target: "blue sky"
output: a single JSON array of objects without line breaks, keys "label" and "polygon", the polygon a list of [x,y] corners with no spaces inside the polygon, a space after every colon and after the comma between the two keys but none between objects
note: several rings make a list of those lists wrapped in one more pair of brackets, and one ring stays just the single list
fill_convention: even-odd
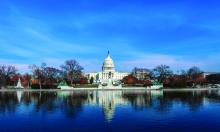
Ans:
[{"label": "blue sky", "polygon": [[109,49],[116,66],[116,69],[120,71],[130,71],[134,66],[141,67],[152,68],[160,64],[165,64],[170,65],[173,70],[184,69],[194,66],[198,66],[205,71],[220,71],[220,9],[218,0],[123,0],[28,0],[1,0],[0,7],[0,64],[12,64],[17,66],[20,71],[27,72],[27,66],[31,64],[36,64],[40,65],[41,62],[46,62],[50,65],[57,66],[61,65],[66,59],[77,59],[84,68],[86,72],[101,70],[101,65]]}]

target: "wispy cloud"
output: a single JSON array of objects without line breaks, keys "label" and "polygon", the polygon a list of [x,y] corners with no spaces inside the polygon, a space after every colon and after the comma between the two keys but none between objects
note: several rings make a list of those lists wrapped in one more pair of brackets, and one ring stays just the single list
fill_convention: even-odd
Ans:
[{"label": "wispy cloud", "polygon": [[202,70],[207,71],[214,70],[218,71],[218,68],[217,68],[220,64],[219,62],[213,61],[215,60],[219,57],[217,56],[208,56],[202,59],[197,59],[189,57],[176,56],[159,54],[147,54],[143,55],[142,53],[142,55],[138,57],[135,59],[130,59],[118,62],[118,66],[120,70],[124,70],[122,69],[129,71],[133,68],[136,67],[143,67],[147,68],[152,69],[159,65],[164,64],[170,66],[175,71],[184,69],[185,70],[193,66],[197,66],[201,68]]},{"label": "wispy cloud", "polygon": [[76,59],[85,67],[85,71],[96,71],[101,70],[101,65],[107,51],[110,50],[118,70],[124,71],[129,71],[135,66],[152,68],[157,65],[162,64],[170,65],[174,69],[184,69],[196,65],[207,71],[220,70],[218,61],[219,57],[220,43],[219,39],[220,29],[219,24],[220,20],[217,16],[220,11],[218,6],[220,2],[212,3],[205,3],[197,4],[197,0],[192,2],[186,1],[166,1],[158,0],[157,2],[153,1],[118,1],[114,0],[102,2],[98,0],[84,2],[78,1],[72,1],[64,2],[60,0],[56,1],[52,7],[50,1],[40,0],[37,2],[33,1],[15,0],[1,3],[0,18],[0,63],[15,64],[24,69],[25,65],[36,63],[46,62],[50,65],[58,66],[67,59]]}]

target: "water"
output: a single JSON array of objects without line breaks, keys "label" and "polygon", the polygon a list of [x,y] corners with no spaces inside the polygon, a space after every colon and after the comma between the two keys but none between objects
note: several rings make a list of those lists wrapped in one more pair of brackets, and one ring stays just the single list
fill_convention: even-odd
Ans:
[{"label": "water", "polygon": [[186,91],[182,92],[144,91],[132,91],[80,91],[70,92],[66,91],[52,92],[0,92],[0,131],[14,132],[25,131],[29,132],[32,131],[49,131],[53,132],[58,131],[105,131],[212,131],[210,130],[220,131],[220,91],[216,90],[208,91]]}]

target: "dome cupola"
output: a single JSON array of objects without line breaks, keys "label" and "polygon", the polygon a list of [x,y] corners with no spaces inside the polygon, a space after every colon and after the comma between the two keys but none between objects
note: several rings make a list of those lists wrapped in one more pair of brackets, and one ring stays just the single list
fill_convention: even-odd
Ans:
[{"label": "dome cupola", "polygon": [[104,61],[102,68],[102,71],[105,72],[115,72],[115,68],[114,63],[110,55],[109,51],[108,50],[108,54]]}]

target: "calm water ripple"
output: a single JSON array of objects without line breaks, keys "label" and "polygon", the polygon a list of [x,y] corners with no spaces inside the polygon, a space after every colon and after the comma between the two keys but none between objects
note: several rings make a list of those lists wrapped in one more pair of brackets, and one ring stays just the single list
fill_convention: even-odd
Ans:
[{"label": "calm water ripple", "polygon": [[14,131],[18,132],[21,131],[78,131],[154,131],[208,131],[213,130],[220,131],[220,114],[218,114],[220,110],[220,91],[216,90],[202,91],[185,91],[179,92],[151,91],[124,91],[69,91],[47,92],[24,92],[20,91],[14,92],[0,92],[0,131]]}]

